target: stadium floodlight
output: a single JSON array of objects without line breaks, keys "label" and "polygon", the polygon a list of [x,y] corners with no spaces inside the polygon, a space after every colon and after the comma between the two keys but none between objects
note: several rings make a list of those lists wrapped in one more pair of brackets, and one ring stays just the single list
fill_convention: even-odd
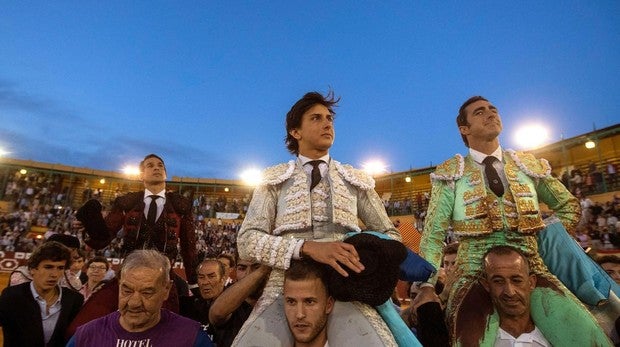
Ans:
[{"label": "stadium floodlight", "polygon": [[589,141],[585,142],[585,146],[587,149],[591,149],[596,147],[596,143],[593,141],[589,139],[587,140]]},{"label": "stadium floodlight", "polygon": [[526,124],[517,129],[514,136],[514,140],[521,149],[532,149],[537,148],[543,145],[548,143],[549,138],[549,134],[547,128],[540,124],[533,123],[531,124]]},{"label": "stadium floodlight", "polygon": [[100,184],[105,184],[106,182],[105,178],[102,178],[99,180]]},{"label": "stadium floodlight", "polygon": [[369,175],[373,176],[385,173],[387,172],[387,167],[382,161],[378,160],[370,160],[362,165],[364,171],[366,171]]},{"label": "stadium floodlight", "polygon": [[239,175],[244,183],[245,184],[251,186],[256,186],[261,183],[262,179],[262,171],[256,168],[250,168],[245,170]]},{"label": "stadium floodlight", "polygon": [[405,182],[410,183],[412,180],[410,176],[406,176],[405,178]]},{"label": "stadium floodlight", "polygon": [[127,165],[124,167],[123,167],[122,171],[125,175],[132,176],[139,176],[140,172],[139,168],[137,166]]},{"label": "stadium floodlight", "polygon": [[28,171],[26,169],[22,169],[18,172],[20,172],[20,174],[25,175]]}]

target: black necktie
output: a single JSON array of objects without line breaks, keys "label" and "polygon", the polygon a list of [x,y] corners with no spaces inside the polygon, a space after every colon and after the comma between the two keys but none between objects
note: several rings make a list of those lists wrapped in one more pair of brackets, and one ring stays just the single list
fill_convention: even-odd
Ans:
[{"label": "black necktie", "polygon": [[156,200],[160,197],[157,195],[150,195],[151,199],[151,200],[147,214],[147,224],[152,225],[154,225],[156,220],[157,212],[157,205]]},{"label": "black necktie", "polygon": [[504,190],[503,184],[496,170],[493,166],[493,163],[498,159],[493,156],[488,156],[482,161],[485,166],[485,173],[490,189],[499,197],[503,196]]},{"label": "black necktie", "polygon": [[311,190],[320,182],[321,178],[321,173],[319,167],[320,163],[324,163],[324,161],[322,160],[312,160],[314,161],[309,161],[308,164],[312,165],[313,168],[311,174],[311,183],[310,190]]}]

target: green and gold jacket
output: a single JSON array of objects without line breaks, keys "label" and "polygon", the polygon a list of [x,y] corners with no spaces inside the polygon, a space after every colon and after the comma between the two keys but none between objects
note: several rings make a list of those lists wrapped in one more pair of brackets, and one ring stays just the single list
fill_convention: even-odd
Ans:
[{"label": "green and gold jacket", "polygon": [[531,236],[545,227],[539,205],[539,201],[544,203],[553,211],[569,231],[575,229],[580,217],[580,206],[578,200],[555,178],[551,176],[551,167],[545,159],[538,159],[527,153],[503,150],[504,171],[509,187],[500,199],[486,187],[483,172],[470,155],[464,157],[459,154],[439,165],[431,176],[432,182],[432,192],[427,213],[423,235],[420,247],[422,256],[436,267],[440,265],[442,254],[442,243],[450,226],[456,235],[463,237],[480,237],[494,232],[511,231]]}]

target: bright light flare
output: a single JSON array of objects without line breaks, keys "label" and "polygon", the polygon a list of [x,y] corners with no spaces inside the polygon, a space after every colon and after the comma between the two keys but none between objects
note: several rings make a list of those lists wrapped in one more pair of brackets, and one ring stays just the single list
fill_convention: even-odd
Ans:
[{"label": "bright light flare", "polygon": [[524,149],[531,149],[539,147],[547,143],[549,139],[549,134],[547,128],[542,125],[538,124],[527,124],[519,128],[515,133],[514,139],[518,146]]},{"label": "bright light flare", "polygon": [[596,147],[596,143],[594,141],[590,140],[589,140],[585,143],[585,147],[588,149],[592,149]]},{"label": "bright light flare", "polygon": [[244,170],[240,175],[240,176],[243,182],[247,185],[252,186],[256,186],[261,183],[262,179],[262,171],[256,168],[251,168]]},{"label": "bright light flare", "polygon": [[382,161],[378,160],[371,160],[362,165],[364,171],[368,173],[368,174],[372,176],[385,173],[387,172],[387,167]]},{"label": "bright light flare", "polygon": [[3,157],[9,154],[11,152],[6,151],[5,149],[0,147],[0,157]]},{"label": "bright light flare", "polygon": [[122,171],[125,175],[132,176],[138,176],[140,173],[139,167],[130,165],[125,165],[127,166],[123,167]]}]

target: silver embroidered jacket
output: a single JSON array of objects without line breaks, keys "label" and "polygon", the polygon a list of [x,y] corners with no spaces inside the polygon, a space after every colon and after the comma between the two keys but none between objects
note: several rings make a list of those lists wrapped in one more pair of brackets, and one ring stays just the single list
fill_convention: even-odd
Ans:
[{"label": "silver embroidered jacket", "polygon": [[256,188],[246,216],[239,232],[237,241],[240,257],[260,262],[282,270],[287,269],[296,247],[306,239],[322,241],[342,240],[346,232],[353,231],[360,231],[358,216],[368,230],[388,233],[392,238],[400,241],[401,237],[387,216],[383,205],[378,195],[374,190],[374,180],[367,174],[348,165],[344,165],[334,160],[330,160],[328,172],[317,187],[310,192],[310,179],[297,159],[289,162],[268,168],[263,175],[263,183]]}]

